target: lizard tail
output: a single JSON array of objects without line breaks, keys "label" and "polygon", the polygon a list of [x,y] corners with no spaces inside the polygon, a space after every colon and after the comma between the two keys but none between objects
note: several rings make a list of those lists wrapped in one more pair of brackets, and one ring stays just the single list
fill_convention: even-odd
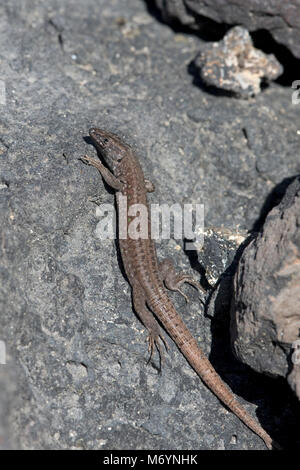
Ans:
[{"label": "lizard tail", "polygon": [[162,302],[156,302],[151,306],[169,334],[190,364],[194,369],[202,380],[217,397],[248,427],[264,441],[267,448],[271,450],[280,447],[260,425],[245,409],[237,400],[232,392],[223,381],[207,358],[195,339],[187,328],[173,305],[169,299],[164,298]]},{"label": "lizard tail", "polygon": [[263,429],[257,421],[253,419],[243,406],[239,403],[231,391],[216,372],[212,365],[194,339],[191,334],[190,339],[187,343],[180,345],[180,349],[188,361],[200,377],[213,393],[233,412],[236,416],[265,442],[266,447],[270,450],[280,447],[272,439],[268,433]]}]

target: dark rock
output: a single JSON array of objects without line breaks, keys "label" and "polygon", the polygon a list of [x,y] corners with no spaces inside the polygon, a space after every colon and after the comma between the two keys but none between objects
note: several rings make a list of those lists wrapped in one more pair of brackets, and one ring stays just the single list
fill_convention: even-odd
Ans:
[{"label": "dark rock", "polygon": [[244,251],[239,261],[237,271],[234,278],[234,296],[231,308],[231,337],[233,349],[239,359],[257,371],[274,376],[288,377],[291,386],[300,398],[299,352],[293,350],[299,346],[300,316],[300,177],[298,177],[288,187],[285,195],[279,205],[273,208],[267,217],[262,230],[249,244]]},{"label": "dark rock", "polygon": [[203,24],[205,24],[205,18],[229,25],[239,25],[244,26],[248,31],[268,30],[276,41],[286,46],[296,57],[300,58],[300,35],[299,4],[298,0],[263,0],[258,2],[255,0],[250,0],[246,2],[243,0],[229,0],[225,1],[215,0],[155,0],[157,5],[162,11],[164,19],[171,22],[175,20],[180,22],[184,25],[199,30],[203,29]]},{"label": "dark rock", "polygon": [[273,55],[266,55],[261,51],[253,47],[252,40],[247,30],[241,27],[237,26],[226,33],[222,40],[218,42],[209,43],[199,54],[196,58],[194,63],[199,70],[199,74],[206,85],[213,86],[220,89],[232,92],[239,97],[245,98],[249,98],[259,93],[262,80],[266,82],[276,79],[283,72],[283,68]]}]

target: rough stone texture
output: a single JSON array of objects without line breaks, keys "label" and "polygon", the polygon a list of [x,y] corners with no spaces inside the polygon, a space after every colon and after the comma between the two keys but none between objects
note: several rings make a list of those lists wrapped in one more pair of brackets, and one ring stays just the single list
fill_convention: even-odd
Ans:
[{"label": "rough stone texture", "polygon": [[237,26],[228,31],[221,41],[208,44],[198,55],[195,60],[195,65],[199,70],[199,74],[206,85],[213,86],[220,89],[232,92],[238,97],[247,98],[257,95],[260,91],[260,86],[262,82],[267,82],[275,79],[282,74],[283,68],[273,54],[267,55],[253,47],[252,41],[248,31],[244,28]]},{"label": "rough stone texture", "polygon": [[300,342],[299,334],[300,328],[300,176],[288,188],[282,202],[269,213],[262,230],[249,244],[244,251],[238,264],[238,268],[234,278],[234,296],[232,301],[231,318],[231,337],[233,348],[238,358],[257,371],[267,373],[271,375],[285,377],[290,373],[288,380],[300,399],[300,382],[299,367],[300,359],[294,355],[295,361],[291,356],[296,346],[296,341]]},{"label": "rough stone texture", "polygon": [[172,21],[176,20],[185,25],[195,29],[202,29],[203,21],[203,17],[213,20],[219,23],[225,23],[229,25],[242,25],[250,31],[265,30],[269,31],[275,40],[284,45],[295,55],[293,56],[300,58],[300,18],[299,14],[300,0],[289,0],[285,1],[279,0],[249,0],[246,2],[243,0],[155,0],[156,4],[162,11],[165,21]]},{"label": "rough stone texture", "polygon": [[[219,402],[194,373],[171,341],[162,373],[148,363],[146,332],[132,311],[129,286],[120,269],[115,242],[98,239],[95,233],[99,218],[94,198],[104,203],[112,203],[114,197],[105,187],[98,173],[78,160],[85,153],[95,155],[95,150],[84,140],[91,125],[98,125],[120,134],[136,148],[146,175],[155,183],[156,191],[149,196],[154,203],[204,203],[207,234],[199,265],[197,256],[183,252],[181,241],[166,240],[158,244],[159,257],[172,257],[177,267],[192,272],[199,280],[201,269],[212,273],[209,279],[218,279],[232,261],[234,248],[230,235],[239,243],[239,235],[251,228],[272,189],[285,178],[300,172],[299,139],[300,106],[292,105],[290,90],[274,84],[250,102],[209,95],[199,88],[188,71],[189,65],[203,43],[187,34],[176,34],[148,12],[145,3],[138,0],[116,0],[58,1],[12,0],[0,3],[1,80],[6,86],[6,94],[1,96],[0,141],[1,312],[0,337],[7,344],[7,365],[0,365],[0,434],[2,447],[50,449],[264,449],[264,444]],[[223,378],[246,407],[280,441],[294,445],[300,414],[292,392],[285,383],[258,376],[231,356],[229,342],[228,309],[213,319],[203,315],[203,308],[195,289],[186,287],[191,301],[187,306],[180,296],[171,294],[176,306]],[[220,234],[213,238],[211,226]]]}]

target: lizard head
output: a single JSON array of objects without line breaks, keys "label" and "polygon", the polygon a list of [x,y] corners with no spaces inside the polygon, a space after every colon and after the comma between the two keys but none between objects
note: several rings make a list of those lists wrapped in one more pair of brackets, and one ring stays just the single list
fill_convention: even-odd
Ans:
[{"label": "lizard head", "polygon": [[104,130],[97,128],[89,128],[89,134],[96,149],[100,152],[104,159],[107,164],[114,173],[118,169],[123,158],[129,150],[129,146],[123,142],[121,140],[118,136],[114,134]]}]

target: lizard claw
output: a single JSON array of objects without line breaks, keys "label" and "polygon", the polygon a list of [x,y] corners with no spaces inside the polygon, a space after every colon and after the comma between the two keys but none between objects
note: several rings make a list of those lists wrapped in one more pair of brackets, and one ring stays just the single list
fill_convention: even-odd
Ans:
[{"label": "lizard claw", "polygon": [[147,362],[147,364],[149,363],[153,355],[154,347],[155,342],[152,335],[149,334],[148,338],[147,336],[148,347],[148,351],[150,354],[149,358]]},{"label": "lizard claw", "polygon": [[164,361],[165,357],[163,348],[162,347],[162,342],[165,348],[167,352],[168,351],[168,347],[166,342],[163,336],[161,335],[155,335],[149,334],[148,339],[147,337],[148,347],[148,351],[150,354],[147,364],[151,361],[154,352],[154,348],[156,347],[159,353],[161,365]]},{"label": "lizard claw", "polygon": [[[187,275],[186,277],[185,275],[184,282],[185,282],[191,285],[197,289],[199,294],[200,294],[206,293],[204,289],[199,282],[195,281],[195,279],[191,276]],[[200,299],[200,300],[204,305],[204,303],[200,295],[199,295]]]},{"label": "lizard claw", "polygon": [[186,303],[189,303],[189,300],[186,294],[178,288],[175,290],[182,295],[185,299]]},{"label": "lizard claw", "polygon": [[94,159],[86,155],[84,155],[82,156],[78,159],[89,165],[91,165],[91,161],[95,160]]}]

